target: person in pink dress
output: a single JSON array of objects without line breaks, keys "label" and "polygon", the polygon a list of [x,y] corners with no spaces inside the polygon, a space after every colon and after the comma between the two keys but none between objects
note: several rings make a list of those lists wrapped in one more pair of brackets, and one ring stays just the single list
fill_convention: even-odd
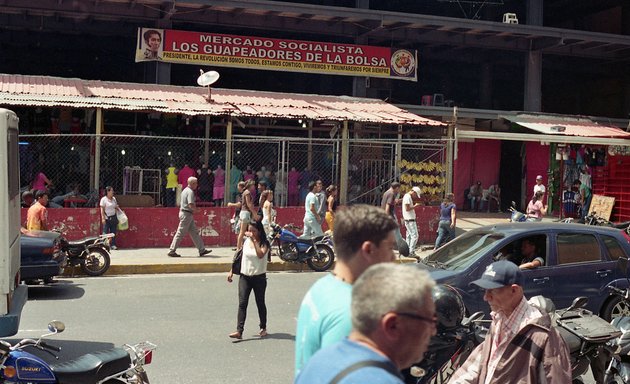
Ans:
[{"label": "person in pink dress", "polygon": [[288,206],[297,206],[299,203],[299,180],[300,172],[298,172],[294,166],[288,173]]},{"label": "person in pink dress", "polygon": [[40,172],[37,172],[35,177],[32,183],[32,191],[34,194],[38,191],[47,191],[50,186],[52,186],[52,183],[43,172],[39,171]]},{"label": "person in pink dress", "polygon": [[214,172],[213,198],[215,206],[222,206],[224,197],[225,185],[225,172],[219,164]]}]

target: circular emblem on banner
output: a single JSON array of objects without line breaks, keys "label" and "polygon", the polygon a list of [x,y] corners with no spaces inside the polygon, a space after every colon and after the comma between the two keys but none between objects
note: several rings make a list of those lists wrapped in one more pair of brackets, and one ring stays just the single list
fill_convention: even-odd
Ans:
[{"label": "circular emblem on banner", "polygon": [[402,49],[396,51],[392,54],[391,61],[391,69],[399,76],[405,76],[403,77],[412,76],[415,72],[416,63],[414,55],[407,50]]}]

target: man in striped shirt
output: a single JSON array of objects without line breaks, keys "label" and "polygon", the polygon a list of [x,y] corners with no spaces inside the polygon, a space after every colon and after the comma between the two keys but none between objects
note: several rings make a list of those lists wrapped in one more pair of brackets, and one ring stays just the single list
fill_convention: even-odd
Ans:
[{"label": "man in striped shirt", "polygon": [[499,383],[503,384],[516,383],[571,383],[571,367],[568,348],[556,329],[552,327],[551,320],[546,312],[531,304],[525,299],[522,286],[523,282],[522,272],[517,265],[510,261],[502,260],[489,265],[481,278],[471,283],[485,290],[484,300],[488,302],[492,310],[491,314],[492,322],[489,333],[484,342],[475,349],[464,364],[454,374],[448,384],[459,383]]}]

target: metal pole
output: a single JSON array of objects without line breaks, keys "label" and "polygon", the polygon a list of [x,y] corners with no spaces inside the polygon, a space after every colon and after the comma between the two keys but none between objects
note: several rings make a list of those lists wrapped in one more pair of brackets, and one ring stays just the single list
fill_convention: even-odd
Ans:
[{"label": "metal pole", "polygon": [[101,147],[101,134],[103,130],[104,119],[103,118],[103,112],[102,108],[96,108],[96,130],[94,160],[94,175],[93,188],[96,192],[98,194],[100,190],[100,169]]},{"label": "metal pole", "polygon": [[225,205],[227,204],[229,198],[231,198],[230,193],[231,188],[230,184],[232,163],[232,148],[233,144],[232,137],[232,130],[233,126],[232,119],[231,117],[228,121],[226,129],[226,139],[225,162],[225,185],[224,196],[225,196],[223,200]]},{"label": "metal pole", "polygon": [[344,205],[347,201],[348,187],[348,180],[349,158],[349,134],[348,121],[344,119],[341,135],[341,166],[340,177],[339,194],[340,204]]},{"label": "metal pole", "polygon": [[[278,180],[283,183],[283,193],[279,197],[279,206],[285,207],[288,200],[288,181],[287,174],[286,153],[286,149],[287,141],[283,140],[281,143],[281,166],[279,170]],[[275,188],[277,189],[277,185]]]},{"label": "metal pole", "polygon": [[209,141],[211,124],[211,120],[210,116],[206,116],[205,121],[205,131],[204,152],[204,162],[205,164],[209,164]]},{"label": "metal pole", "polygon": [[396,142],[395,149],[395,162],[394,168],[395,172],[394,177],[395,177],[395,181],[399,181],[400,173],[400,169],[399,164],[401,163],[402,159],[402,129],[403,129],[402,125],[398,125],[397,144]]},{"label": "metal pole", "polygon": [[308,129],[308,136],[307,157],[307,165],[308,169],[312,172],[313,171],[312,162],[313,153],[312,146],[312,140],[313,136],[312,125],[313,127],[312,121],[309,120],[307,123]]},{"label": "metal pole", "polygon": [[455,139],[454,134],[457,123],[458,115],[458,108],[456,105],[453,109],[453,118],[447,129],[447,154],[446,158],[447,166],[446,173],[447,171],[445,189],[447,193],[453,192],[453,183],[454,157],[454,143]]}]

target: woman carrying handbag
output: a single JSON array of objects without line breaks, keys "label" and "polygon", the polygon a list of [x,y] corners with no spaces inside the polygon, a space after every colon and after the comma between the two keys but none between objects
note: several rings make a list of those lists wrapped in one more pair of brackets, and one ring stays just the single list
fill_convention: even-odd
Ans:
[{"label": "woman carrying handbag", "polygon": [[[258,221],[253,221],[249,223],[248,230],[245,234],[245,239],[243,245],[238,291],[239,302],[237,320],[237,330],[229,335],[229,338],[242,339],[246,317],[249,299],[252,289],[254,292],[256,303],[258,309],[260,330],[258,334],[261,338],[267,336],[267,310],[265,302],[265,293],[267,285],[267,257],[270,250],[270,245],[266,237],[262,223]],[[234,273],[231,269],[227,278],[227,282],[232,282]]]}]

